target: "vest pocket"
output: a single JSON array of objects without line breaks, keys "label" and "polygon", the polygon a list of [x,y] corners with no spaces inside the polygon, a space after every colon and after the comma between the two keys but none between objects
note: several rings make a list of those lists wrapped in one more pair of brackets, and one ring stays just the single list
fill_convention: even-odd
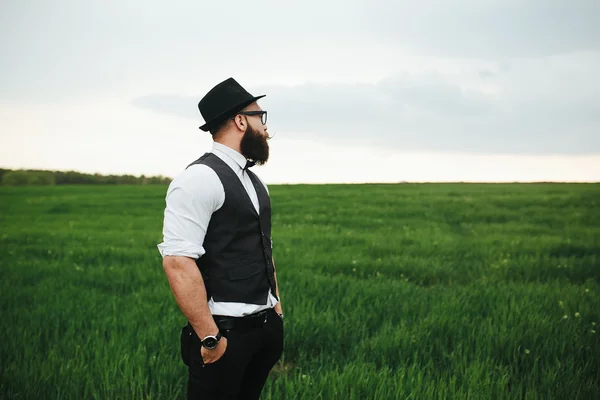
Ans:
[{"label": "vest pocket", "polygon": [[262,269],[261,264],[257,263],[247,265],[240,267],[234,268],[227,271],[228,278],[233,281],[238,280],[242,280],[247,279],[251,277],[260,273]]},{"label": "vest pocket", "polygon": [[256,258],[244,261],[232,262],[228,264],[223,263],[221,268],[214,268],[213,274],[215,278],[211,283],[210,292],[209,294],[215,302],[233,302],[264,305],[267,301],[267,294],[270,287],[265,263],[257,257]]}]

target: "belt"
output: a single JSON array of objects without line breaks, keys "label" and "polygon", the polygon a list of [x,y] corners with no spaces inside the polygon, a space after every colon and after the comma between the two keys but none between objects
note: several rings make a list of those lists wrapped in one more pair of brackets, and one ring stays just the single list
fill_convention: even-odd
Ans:
[{"label": "belt", "polygon": [[264,310],[257,313],[251,314],[246,316],[240,317],[219,316],[217,315],[213,316],[216,323],[220,330],[227,330],[247,328],[260,328],[263,324],[267,322],[268,310]]}]

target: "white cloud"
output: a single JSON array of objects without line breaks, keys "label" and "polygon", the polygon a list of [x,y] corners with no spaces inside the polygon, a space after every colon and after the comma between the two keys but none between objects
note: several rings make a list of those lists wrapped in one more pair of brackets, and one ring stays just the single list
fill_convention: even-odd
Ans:
[{"label": "white cloud", "polygon": [[[311,139],[332,143],[348,143],[356,145],[367,141],[373,145],[405,150],[543,154],[600,152],[600,106],[595,99],[600,98],[600,80],[594,79],[600,67],[600,52],[586,52],[532,59],[514,59],[510,65],[490,64],[485,67],[488,74],[481,76],[482,63],[465,60],[460,73],[443,64],[436,72],[421,74],[405,73],[373,83],[311,83],[287,86],[275,85],[251,87],[252,93],[268,95],[260,104],[270,112],[270,126],[274,132],[302,132]],[[196,120],[197,125],[203,123],[195,106],[201,96],[149,95],[133,100],[134,105]]]},{"label": "white cloud", "polygon": [[258,168],[256,172],[269,183],[326,183],[330,182],[349,183],[376,182],[394,183],[403,181],[410,182],[522,182],[545,181],[596,182],[600,181],[600,155],[573,156],[563,155],[544,156],[518,155],[483,155],[464,153],[416,152],[405,152],[392,149],[382,149],[369,146],[326,145],[309,140],[282,140],[273,139],[271,159],[266,166]]},{"label": "white cloud", "polygon": [[[61,106],[31,106],[0,109],[0,116],[4,129],[0,133],[0,167],[70,170],[74,169],[88,173],[151,175],[175,176],[212,146],[210,135],[197,129],[197,125],[189,120],[138,109],[115,99],[107,99],[101,102],[70,105],[66,109]],[[268,183],[386,182],[413,181],[600,181],[600,155],[570,156],[487,155],[463,153],[421,152],[409,152],[392,148],[381,149],[365,141],[360,145],[341,143],[334,145],[308,139],[305,133],[286,134],[276,134],[271,143],[271,157],[266,166],[257,168],[256,172]],[[34,132],[25,135],[21,132]]]},{"label": "white cloud", "polygon": [[[261,104],[270,111],[270,129],[278,135],[272,144],[286,160],[292,160],[297,140],[308,140],[318,148],[342,148],[350,154],[370,145],[363,153],[369,163],[381,167],[380,151],[432,154],[433,150],[455,153],[473,162],[459,173],[473,177],[470,168],[478,168],[497,178],[490,165],[474,159],[483,153],[599,153],[600,43],[600,4],[596,1],[521,0],[493,1],[458,0],[453,2],[438,0],[388,2],[383,0],[309,1],[298,3],[269,0],[261,2],[227,2],[112,0],[100,2],[23,0],[0,2],[0,138],[0,158],[5,165],[173,175],[197,155],[197,149],[210,147],[210,137],[197,130],[202,121],[195,104],[216,83],[232,75],[252,92],[268,94]],[[569,163],[582,168],[568,169],[565,163],[544,156],[527,165],[521,158],[498,160],[498,171],[509,171],[511,162],[527,171],[529,166],[555,162],[573,179],[586,174],[588,155],[569,158]],[[315,170],[300,169],[298,179],[327,176],[335,180],[343,179],[343,172],[320,175],[325,161],[319,161]],[[377,178],[377,171],[365,167],[350,175]],[[433,176],[443,177],[448,168],[438,168]],[[296,164],[278,164],[275,157],[272,164],[294,169]]]},{"label": "white cloud", "polygon": [[597,22],[600,14],[600,3],[594,0],[577,0],[570,2],[558,0],[515,0],[493,1],[462,0],[456,1],[426,0],[418,2],[400,2],[390,6],[384,6],[383,1],[373,3],[365,9],[366,30],[373,33],[381,42],[408,42],[427,53],[441,56],[483,58],[494,60],[518,57],[544,56],[573,51],[600,49],[600,26]]},{"label": "white cloud", "polygon": [[451,58],[484,59],[496,62],[518,57],[544,56],[581,50],[600,49],[600,3],[594,0],[578,0],[574,2],[534,0],[486,1],[460,0],[451,2],[438,0],[388,2],[381,0],[318,1],[308,0],[301,4],[271,0],[258,3],[241,1],[223,2],[173,1],[168,3],[142,0],[90,2],[71,0],[52,2],[25,0],[18,2],[1,2],[0,7],[0,48],[4,60],[0,67],[0,97],[6,101],[23,100],[42,102],[68,101],[74,98],[120,93],[139,94],[140,90],[203,90],[213,82],[230,75],[235,75],[250,83],[283,83],[327,80],[357,82],[388,76],[403,69],[402,63],[411,55]]}]

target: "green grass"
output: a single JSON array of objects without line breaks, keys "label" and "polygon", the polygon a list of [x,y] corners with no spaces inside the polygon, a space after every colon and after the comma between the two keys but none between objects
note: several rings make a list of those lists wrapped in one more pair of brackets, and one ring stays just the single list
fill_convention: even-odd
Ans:
[{"label": "green grass", "polygon": [[[600,184],[406,184],[396,185],[272,186],[274,251],[286,319],[285,353],[262,392],[266,399],[600,399]],[[187,372],[179,357],[179,331],[185,320],[171,294],[155,244],[160,243],[166,186],[60,186],[54,187],[0,188],[0,301],[2,336],[0,343],[0,399],[183,399]]]}]

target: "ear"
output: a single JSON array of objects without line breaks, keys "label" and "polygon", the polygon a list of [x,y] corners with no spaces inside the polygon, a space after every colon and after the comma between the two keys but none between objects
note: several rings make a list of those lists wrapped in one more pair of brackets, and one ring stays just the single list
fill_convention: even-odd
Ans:
[{"label": "ear", "polygon": [[237,114],[234,118],[234,123],[238,130],[245,131],[247,127],[247,121],[242,114]]}]

